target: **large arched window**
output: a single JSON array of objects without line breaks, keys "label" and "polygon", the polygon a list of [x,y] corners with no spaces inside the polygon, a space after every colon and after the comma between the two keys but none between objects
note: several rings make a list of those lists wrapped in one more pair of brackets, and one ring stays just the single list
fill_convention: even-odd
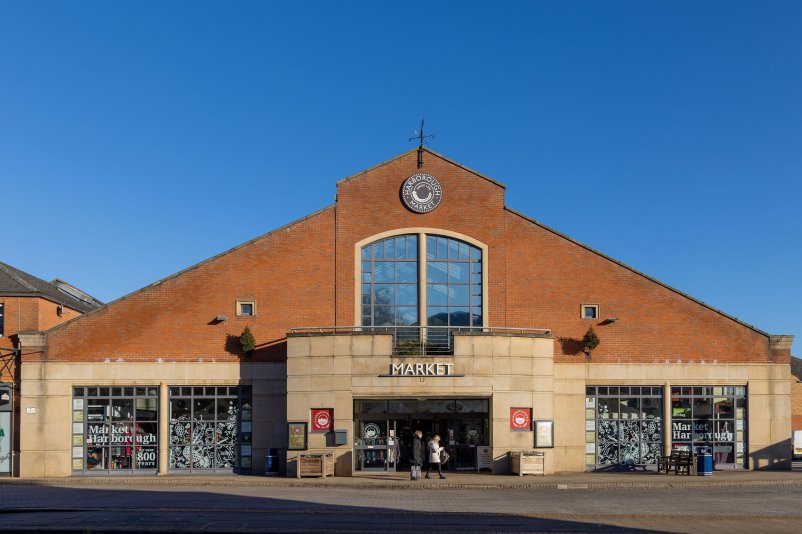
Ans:
[{"label": "large arched window", "polygon": [[454,327],[483,327],[482,249],[465,242],[448,236],[419,234],[409,234],[385,238],[363,246],[361,250],[361,310],[362,326],[409,327],[428,326],[427,338],[431,340],[446,334]]}]

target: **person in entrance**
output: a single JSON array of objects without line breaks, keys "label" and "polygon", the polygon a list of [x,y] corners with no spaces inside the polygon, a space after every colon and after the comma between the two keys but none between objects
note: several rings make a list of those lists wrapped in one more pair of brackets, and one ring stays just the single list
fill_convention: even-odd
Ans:
[{"label": "person in entrance", "polygon": [[422,432],[418,429],[414,434],[412,448],[411,471],[411,480],[420,480],[421,472],[421,468],[423,461],[423,455]]},{"label": "person in entrance", "polygon": [[444,479],[447,478],[443,475],[441,465],[441,452],[445,448],[439,445],[440,439],[440,435],[435,435],[428,445],[429,456],[429,464],[425,476],[428,480],[430,471],[433,465],[436,465],[440,479]]}]

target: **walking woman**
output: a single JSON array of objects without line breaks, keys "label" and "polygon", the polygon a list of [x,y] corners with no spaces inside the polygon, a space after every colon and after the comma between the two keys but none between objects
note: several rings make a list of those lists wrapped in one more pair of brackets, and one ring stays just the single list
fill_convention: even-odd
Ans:
[{"label": "walking woman", "polygon": [[429,475],[432,466],[436,464],[440,479],[444,479],[447,478],[443,475],[441,465],[441,452],[444,448],[439,444],[440,440],[440,435],[435,435],[428,445],[429,457],[429,464],[424,478],[430,478]]},{"label": "walking woman", "polygon": [[423,461],[423,455],[422,432],[419,430],[415,431],[412,447],[411,476],[411,480],[419,480],[421,475],[421,468]]}]

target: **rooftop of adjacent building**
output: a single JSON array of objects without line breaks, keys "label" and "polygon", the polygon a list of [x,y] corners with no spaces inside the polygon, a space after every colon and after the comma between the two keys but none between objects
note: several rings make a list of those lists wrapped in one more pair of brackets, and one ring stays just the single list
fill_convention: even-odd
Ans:
[{"label": "rooftop of adjacent building", "polygon": [[93,310],[103,305],[101,301],[72,285],[58,278],[49,282],[4,263],[0,262],[0,296],[29,297],[37,297],[45,299],[83,313]]}]

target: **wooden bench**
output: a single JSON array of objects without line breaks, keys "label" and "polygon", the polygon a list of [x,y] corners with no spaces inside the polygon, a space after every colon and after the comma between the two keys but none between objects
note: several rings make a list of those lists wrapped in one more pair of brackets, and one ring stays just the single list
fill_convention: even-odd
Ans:
[{"label": "wooden bench", "polygon": [[676,474],[684,474],[691,475],[695,473],[695,466],[694,455],[689,451],[677,450],[673,450],[669,456],[660,456],[657,463],[658,473],[663,472],[668,473],[672,471]]}]

